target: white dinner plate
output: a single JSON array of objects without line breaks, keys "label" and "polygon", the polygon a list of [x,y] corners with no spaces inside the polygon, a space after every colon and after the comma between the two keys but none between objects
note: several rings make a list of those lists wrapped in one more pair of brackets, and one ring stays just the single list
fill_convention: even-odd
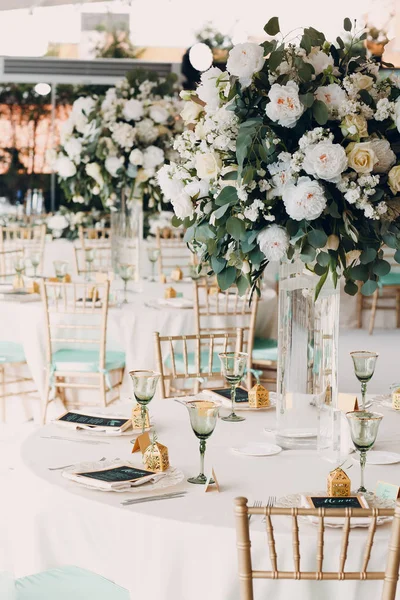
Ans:
[{"label": "white dinner plate", "polygon": [[251,442],[244,446],[232,448],[233,451],[243,455],[256,457],[269,456],[275,455],[281,452],[282,448],[274,444],[262,443]]},{"label": "white dinner plate", "polygon": [[[370,451],[367,455],[367,461],[368,465],[382,465],[400,463],[400,454],[392,452],[382,451]],[[359,463],[359,459],[358,454],[352,457],[355,462]]]}]

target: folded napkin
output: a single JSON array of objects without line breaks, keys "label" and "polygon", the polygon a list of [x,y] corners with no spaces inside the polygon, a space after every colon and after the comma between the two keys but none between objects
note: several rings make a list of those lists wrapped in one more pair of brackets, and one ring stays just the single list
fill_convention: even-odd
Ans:
[{"label": "folded napkin", "polygon": [[165,306],[177,308],[192,308],[193,306],[193,302],[194,301],[183,298],[162,298],[158,300],[158,304],[162,306]]}]

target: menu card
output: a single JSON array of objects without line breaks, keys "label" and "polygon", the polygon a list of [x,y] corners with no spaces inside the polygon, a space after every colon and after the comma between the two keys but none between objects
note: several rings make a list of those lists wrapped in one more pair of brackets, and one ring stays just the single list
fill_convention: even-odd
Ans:
[{"label": "menu card", "polygon": [[68,411],[60,416],[54,421],[56,424],[71,428],[78,430],[80,429],[100,431],[116,433],[122,432],[131,427],[131,419],[118,416],[106,415],[99,415],[81,412],[82,411]]},{"label": "menu card", "polygon": [[91,471],[78,472],[64,471],[63,476],[70,480],[90,486],[99,489],[112,491],[113,490],[125,490],[148,482],[154,479],[158,479],[160,475],[156,474],[152,471],[140,469],[128,464],[121,463],[120,465],[115,465]]}]

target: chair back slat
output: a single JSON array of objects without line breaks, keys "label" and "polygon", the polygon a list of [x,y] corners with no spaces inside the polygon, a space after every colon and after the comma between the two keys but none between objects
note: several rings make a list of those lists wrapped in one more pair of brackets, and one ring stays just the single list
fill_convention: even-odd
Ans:
[{"label": "chair back slat", "polygon": [[[110,245],[88,245],[84,248],[74,247],[74,251],[76,271],[78,275],[84,275],[98,271],[99,272],[108,272],[112,271],[112,251]],[[86,252],[91,251],[93,252],[93,259],[91,263],[88,262]]]},{"label": "chair back slat", "polygon": [[179,267],[185,276],[190,275],[190,268],[196,264],[196,257],[189,249],[187,245],[183,240],[184,231],[176,230],[169,232],[174,237],[163,238],[160,229],[157,229],[156,236],[156,245],[159,251],[158,260],[158,269],[159,275],[170,275],[174,268]]},{"label": "chair back slat", "polygon": [[[351,508],[337,509],[280,508],[267,506],[254,508],[247,507],[247,498],[235,498],[235,508],[240,591],[240,600],[254,600],[253,587],[253,579],[328,580],[384,580],[381,600],[395,600],[400,561],[400,502],[398,501],[395,509],[355,509]],[[252,564],[249,519],[249,515],[265,515],[271,570],[253,570]],[[277,558],[272,517],[292,517],[292,538],[294,567],[294,571],[278,571]],[[299,529],[297,520],[299,516],[316,518],[318,522],[317,537],[316,571],[302,571],[300,563],[300,546]],[[352,518],[371,518],[360,571],[346,571],[345,567],[348,551],[351,522]],[[325,520],[326,516],[343,519],[343,531],[338,572],[324,570]],[[375,536],[378,517],[393,517],[387,562],[385,571],[367,571]]]},{"label": "chair back slat", "polygon": [[24,249],[22,248],[16,249],[4,250],[0,252],[0,281],[4,283],[4,282],[11,281],[16,275],[14,264],[16,259],[20,259],[24,258]]},{"label": "chair back slat", "polygon": [[111,228],[103,227],[98,228],[94,227],[86,227],[80,226],[78,230],[78,235],[80,243],[81,248],[84,249],[87,247],[95,247],[99,245],[104,247],[111,246],[111,241],[112,237]]},{"label": "chair back slat", "polygon": [[[32,253],[37,253],[39,256],[39,263],[36,269],[36,274],[41,274],[43,267],[43,260],[46,230],[46,224],[41,225],[19,226],[0,226],[0,252],[16,250],[23,250],[25,258],[29,259]],[[31,267],[27,265],[29,270],[28,274],[31,274]]]}]

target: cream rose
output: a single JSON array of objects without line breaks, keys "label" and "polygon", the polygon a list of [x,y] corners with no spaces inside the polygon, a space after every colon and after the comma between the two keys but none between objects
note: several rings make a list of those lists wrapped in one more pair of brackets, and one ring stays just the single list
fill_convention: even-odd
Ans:
[{"label": "cream rose", "polygon": [[360,90],[368,90],[372,88],[374,81],[374,79],[370,76],[359,73],[357,73],[353,78],[353,82],[357,89]]},{"label": "cream rose", "polygon": [[392,168],[389,173],[388,178],[388,182],[390,187],[393,194],[397,194],[400,190],[400,165],[397,165]]},{"label": "cream rose", "polygon": [[196,168],[197,174],[200,179],[206,179],[208,180],[215,179],[218,175],[220,171],[222,164],[220,157],[214,153],[205,153],[203,154],[199,153],[196,157]]},{"label": "cream rose", "polygon": [[196,123],[199,116],[204,110],[204,106],[192,101],[190,101],[185,103],[184,107],[180,114],[180,115],[184,121],[185,125],[192,123]]},{"label": "cream rose", "polygon": [[368,129],[367,122],[364,116],[355,114],[350,114],[345,116],[340,125],[343,136],[348,139],[356,141],[361,138],[368,137]]},{"label": "cream rose", "polygon": [[369,173],[373,170],[374,166],[378,161],[378,159],[370,142],[355,143],[353,142],[346,149],[349,167],[353,169],[358,173]]}]

